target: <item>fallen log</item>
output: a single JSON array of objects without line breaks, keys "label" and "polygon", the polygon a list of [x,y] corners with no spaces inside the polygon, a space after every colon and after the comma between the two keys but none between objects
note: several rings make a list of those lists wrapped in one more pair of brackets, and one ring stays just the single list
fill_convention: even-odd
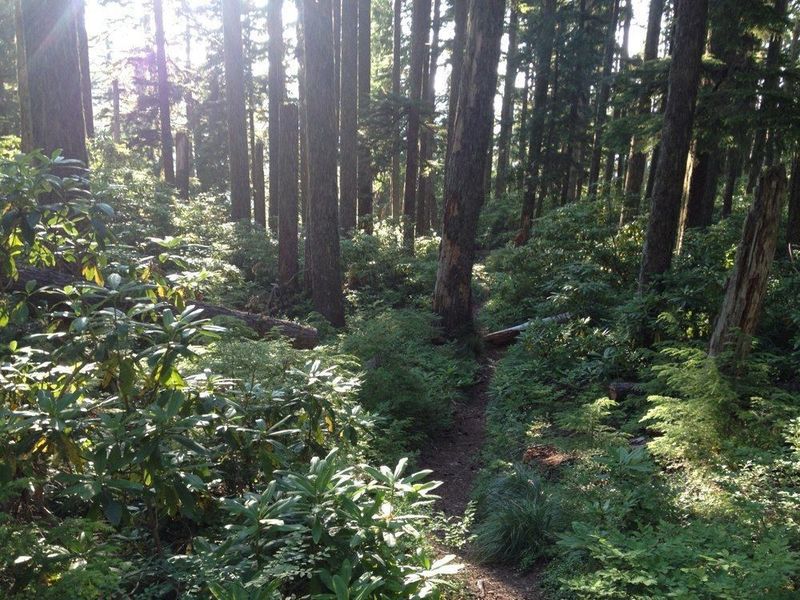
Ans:
[{"label": "fallen log", "polygon": [[608,387],[608,398],[616,401],[618,400],[622,400],[631,395],[644,395],[645,391],[641,384],[630,382],[611,382]]},{"label": "fallen log", "polygon": [[[286,320],[276,318],[261,314],[248,312],[216,305],[194,299],[190,303],[203,311],[201,317],[210,318],[221,316],[239,319],[256,332],[263,336],[273,333],[277,333],[291,339],[294,347],[300,349],[312,349],[319,343],[318,329]],[[17,279],[6,282],[3,288],[9,291],[24,291],[27,283],[35,280],[38,286],[45,286],[57,288],[81,283],[80,279],[70,273],[52,269],[42,269],[30,267],[23,267],[19,269],[19,275]]]},{"label": "fallen log", "polygon": [[570,312],[560,314],[531,321],[505,329],[487,334],[483,339],[486,343],[497,346],[504,346],[513,342],[521,333],[529,328],[533,323],[540,324],[563,323],[573,318]]}]

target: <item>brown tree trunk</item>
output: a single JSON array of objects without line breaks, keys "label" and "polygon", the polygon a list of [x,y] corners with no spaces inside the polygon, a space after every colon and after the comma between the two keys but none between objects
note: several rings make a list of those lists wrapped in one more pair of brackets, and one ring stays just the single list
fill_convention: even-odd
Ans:
[{"label": "brown tree trunk", "polygon": [[186,132],[181,131],[176,134],[176,184],[182,199],[189,199],[189,188],[192,158],[192,151],[191,142]]},{"label": "brown tree trunk", "polygon": [[604,51],[604,56],[601,85],[598,94],[595,115],[595,128],[588,184],[588,194],[597,194],[602,156],[602,141],[611,89],[611,79],[616,43],[616,32],[619,13],[619,0],[614,0],[610,9],[610,13]]},{"label": "brown tree trunk", "polygon": [[518,68],[518,47],[519,9],[516,4],[512,4],[508,28],[508,49],[506,57],[506,69],[500,121],[500,131],[498,139],[498,155],[494,191],[495,197],[500,197],[505,193],[508,183],[508,175],[511,140],[514,121],[514,103],[516,92],[515,82]]},{"label": "brown tree trunk", "polygon": [[358,0],[347,0],[343,3],[342,16],[342,61],[341,84],[341,127],[340,204],[339,213],[341,230],[348,235],[357,228],[357,197],[358,193],[357,164],[358,143],[357,139],[358,97]]},{"label": "brown tree trunk", "polygon": [[372,231],[372,207],[373,201],[372,178],[372,160],[367,131],[367,124],[370,112],[371,80],[371,0],[358,0],[359,4],[358,9],[358,116],[359,128],[357,174],[358,194],[358,215],[361,228],[370,234]]},{"label": "brown tree trunk", "polygon": [[431,0],[413,0],[412,25],[412,41],[409,80],[409,95],[410,103],[408,115],[405,185],[404,190],[404,222],[403,226],[404,234],[404,244],[407,249],[413,249],[414,241],[414,230],[416,211],[417,178],[419,170],[419,148],[420,108],[426,53],[426,41],[430,29],[431,7]]},{"label": "brown tree trunk", "polygon": [[669,73],[669,86],[661,138],[661,149],[655,179],[652,202],[639,278],[640,291],[644,291],[654,278],[668,270],[671,264],[679,222],[681,199],[694,115],[706,29],[708,10],[708,0],[677,0],[676,15],[676,42]]},{"label": "brown tree trunk", "polygon": [[[626,223],[639,212],[646,165],[646,154],[641,150],[642,140],[634,135],[631,142],[627,176],[625,182],[625,193],[621,218],[621,224]],[[645,42],[644,61],[648,62],[658,58],[658,47],[661,31],[661,22],[664,10],[665,0],[651,0],[649,10],[647,33]],[[646,116],[651,110],[651,100],[649,90],[649,81],[642,81],[643,91],[639,98],[638,113]]]},{"label": "brown tree trunk", "polygon": [[111,125],[112,139],[115,143],[119,143],[121,139],[120,106],[120,97],[119,82],[117,78],[112,81],[112,118]]},{"label": "brown tree trunk", "polygon": [[800,249],[800,159],[796,155],[792,163],[791,182],[791,187],[788,204],[788,215],[786,236],[787,242],[796,250]]},{"label": "brown tree trunk", "polygon": [[307,127],[309,182],[309,218],[308,229],[313,303],[316,310],[335,326],[344,326],[345,322],[338,226],[336,149],[335,98],[333,67],[332,11],[331,0],[303,0],[303,33],[305,50]]},{"label": "brown tree trunk", "polygon": [[532,220],[536,212],[536,202],[539,183],[545,125],[548,103],[548,89],[550,82],[551,64],[555,39],[556,9],[556,0],[545,0],[543,6],[542,27],[536,48],[536,61],[534,90],[527,163],[524,167],[525,171],[525,183],[522,210],[520,222],[520,230],[516,238],[518,244],[524,244],[529,238]]},{"label": "brown tree trunk", "polygon": [[285,104],[281,106],[280,123],[280,163],[279,196],[280,200],[279,213],[279,282],[282,289],[297,288],[298,261],[298,109],[296,104]]},{"label": "brown tree trunk", "polygon": [[733,202],[733,197],[736,189],[736,185],[742,170],[741,154],[737,148],[730,148],[727,155],[725,190],[723,194],[722,218],[726,218],[731,215]]},{"label": "brown tree trunk", "polygon": [[297,44],[296,49],[296,56],[298,63],[299,115],[300,137],[299,145],[300,155],[299,161],[300,175],[300,210],[304,235],[303,244],[303,288],[308,295],[312,293],[311,242],[309,231],[309,184],[307,121],[307,87],[305,49],[305,39],[302,18],[298,18],[296,25]]},{"label": "brown tree trunk", "polygon": [[165,34],[163,20],[163,11],[162,0],[153,0],[155,29],[156,57],[160,127],[161,150],[162,154],[161,159],[162,172],[166,183],[175,184],[175,175],[173,151],[173,139],[172,135],[170,109],[171,105],[165,44]]},{"label": "brown tree trunk", "polygon": [[786,188],[786,176],[783,167],[775,167],[770,169],[760,178],[755,200],[746,220],[736,256],[734,267],[726,286],[725,296],[709,343],[709,356],[717,357],[728,349],[732,350],[737,363],[743,361],[749,353],[752,337],[755,333],[767,288],[769,274],[776,250],[781,210]]},{"label": "brown tree trunk", "polygon": [[85,0],[74,0],[76,3],[76,29],[78,38],[79,58],[81,74],[82,103],[87,136],[93,138],[95,134],[93,110],[91,77],[88,38],[85,22]]},{"label": "brown tree trunk", "polygon": [[266,199],[265,176],[264,164],[265,162],[264,143],[261,139],[255,141],[252,167],[253,179],[252,183],[253,189],[253,209],[254,221],[260,226],[262,230],[266,227]]},{"label": "brown tree trunk", "polygon": [[[392,216],[398,220],[402,214],[402,203],[403,199],[401,175],[401,153],[402,137],[399,131],[398,123],[400,118],[399,110],[395,110],[394,114],[396,134],[392,151],[391,174],[391,192]],[[399,101],[401,91],[402,47],[402,0],[394,0],[393,7],[393,47],[392,70],[392,94],[395,101]]]},{"label": "brown tree trunk", "polygon": [[712,151],[701,152],[697,155],[695,167],[692,171],[690,186],[686,204],[685,228],[705,228],[713,223],[713,212],[720,167],[718,156],[719,149],[717,145]]},{"label": "brown tree trunk", "polygon": [[268,45],[268,106],[269,112],[268,135],[269,167],[269,190],[268,225],[271,232],[276,233],[278,225],[278,216],[280,200],[278,196],[279,184],[279,172],[280,150],[279,146],[280,130],[279,118],[281,107],[285,99],[285,74],[283,65],[284,53],[282,14],[283,0],[268,0],[267,7],[268,11],[267,22],[269,40]]},{"label": "brown tree trunk", "polygon": [[495,91],[505,8],[505,0],[472,0],[470,8],[469,31],[463,66],[463,74],[454,131],[451,161],[445,182],[443,231],[433,303],[434,311],[441,317],[445,332],[451,336],[472,328],[471,280],[475,249],[475,237],[479,215],[484,201],[485,156],[488,152],[494,115],[493,103]]},{"label": "brown tree trunk", "polygon": [[466,43],[467,27],[470,0],[453,0],[454,20],[454,36],[452,44],[451,67],[448,106],[447,137],[445,159],[445,178],[449,166],[455,123],[455,119],[459,96],[463,62]]},{"label": "brown tree trunk", "polygon": [[80,74],[80,63],[74,14],[75,3],[62,0],[23,0],[21,4],[21,21],[25,51],[25,65],[28,99],[23,98],[22,104],[28,106],[31,126],[31,148],[41,149],[47,156],[61,148],[63,157],[88,163]]},{"label": "brown tree trunk", "polygon": [[518,130],[518,147],[517,151],[519,159],[519,168],[516,174],[517,186],[521,188],[524,183],[525,166],[527,163],[527,157],[528,141],[526,135],[527,129],[530,94],[531,69],[529,65],[525,66],[525,79],[521,101],[520,118],[520,124]]},{"label": "brown tree trunk", "polygon": [[231,217],[233,221],[244,220],[249,221],[251,216],[249,174],[247,128],[246,120],[241,17],[241,0],[223,0],[223,20],[226,97],[228,125],[229,159],[231,195]]},{"label": "brown tree trunk", "polygon": [[340,121],[341,87],[341,57],[342,35],[342,0],[333,0],[333,6],[334,52],[334,83],[336,98],[335,102],[336,110],[337,140],[339,135]]},{"label": "brown tree trunk", "polygon": [[34,149],[31,117],[30,94],[28,83],[27,65],[21,4],[21,0],[15,0],[15,22],[17,66],[17,87],[20,115],[20,127],[21,149],[26,154]]}]

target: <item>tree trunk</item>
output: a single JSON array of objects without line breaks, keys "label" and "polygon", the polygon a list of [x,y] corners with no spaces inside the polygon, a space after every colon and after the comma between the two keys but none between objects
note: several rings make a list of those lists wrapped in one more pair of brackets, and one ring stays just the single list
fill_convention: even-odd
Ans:
[{"label": "tree trunk", "polygon": [[253,185],[253,208],[254,220],[260,227],[262,232],[266,226],[266,198],[265,177],[264,162],[265,164],[264,142],[260,139],[255,142],[254,149],[252,170],[253,176],[252,187]]},{"label": "tree trunk", "polygon": [[679,222],[681,199],[694,115],[706,29],[708,10],[708,0],[677,0],[676,42],[669,73],[669,89],[666,104],[661,139],[661,149],[656,170],[652,203],[639,278],[640,292],[644,291],[654,278],[668,270],[671,264]]},{"label": "tree trunk", "polygon": [[[391,194],[392,216],[398,220],[402,214],[402,204],[403,198],[401,176],[401,151],[402,137],[398,125],[400,118],[399,110],[395,109],[394,119],[395,125],[395,137],[392,151],[391,174]],[[392,94],[395,102],[399,101],[401,92],[402,46],[402,0],[394,0],[393,7],[393,46],[392,69]]]},{"label": "tree trunk", "polygon": [[357,123],[358,103],[358,0],[345,0],[342,9],[342,61],[341,84],[341,127],[340,204],[339,214],[341,229],[347,236],[357,228],[357,203],[358,185],[357,172],[358,144],[357,137],[358,127]]},{"label": "tree trunk", "polygon": [[607,35],[605,44],[601,86],[598,93],[595,117],[595,128],[588,184],[588,190],[590,194],[597,194],[602,155],[602,141],[611,89],[611,80],[614,57],[614,52],[616,45],[616,33],[620,0],[613,0],[610,12]]},{"label": "tree trunk", "polygon": [[335,103],[337,134],[337,139],[339,139],[341,94],[341,57],[342,35],[342,0],[333,0],[333,12],[334,46],[334,83],[336,98]]},{"label": "tree trunk", "polygon": [[528,140],[526,135],[528,128],[527,126],[530,95],[530,89],[531,69],[529,65],[525,66],[525,79],[521,101],[520,118],[520,124],[518,130],[518,146],[517,151],[519,159],[519,167],[516,174],[517,186],[521,188],[524,183],[525,166],[527,163],[527,152]]},{"label": "tree trunk", "polygon": [[742,164],[740,151],[736,148],[732,148],[728,150],[726,170],[726,181],[723,196],[722,217],[726,218],[731,215],[733,202],[733,197],[736,189],[736,185],[742,170]]},{"label": "tree trunk", "polygon": [[79,58],[81,74],[82,103],[87,136],[93,138],[95,134],[93,110],[91,77],[88,38],[85,22],[85,0],[74,0],[76,3],[76,29],[78,38]]},{"label": "tree trunk", "polygon": [[163,11],[162,0],[153,0],[155,30],[157,78],[159,115],[160,120],[161,158],[162,173],[166,182],[174,185],[175,181],[173,149],[173,142],[170,111],[171,106],[165,43],[165,34],[163,20]]},{"label": "tree trunk", "polygon": [[[311,242],[309,231],[309,197],[310,191],[308,159],[307,94],[306,62],[305,53],[305,40],[302,17],[297,19],[296,28],[297,41],[296,54],[298,65],[298,85],[299,95],[300,157],[299,161],[300,175],[300,210],[304,235],[303,244],[303,287],[308,296],[312,293]],[[302,3],[299,7],[302,16]]]},{"label": "tree trunk", "polygon": [[518,244],[523,245],[529,238],[532,220],[536,211],[536,202],[542,156],[544,132],[548,106],[548,91],[554,42],[555,42],[556,4],[555,0],[545,0],[543,5],[542,28],[536,48],[536,61],[533,103],[531,116],[530,137],[528,153],[528,163],[525,167],[525,184],[519,234],[515,237]]},{"label": "tree trunk", "polygon": [[119,143],[121,139],[120,106],[120,98],[119,81],[115,78],[112,82],[112,118],[111,125],[112,139],[115,143]]},{"label": "tree trunk", "polygon": [[279,282],[282,289],[292,289],[297,287],[298,261],[298,109],[296,104],[285,104],[281,106],[280,123],[280,163],[279,196],[280,200],[279,213]]},{"label": "tree trunk", "polygon": [[[626,223],[639,212],[646,165],[646,156],[641,147],[642,141],[638,136],[634,135],[631,142],[627,176],[625,182],[625,193],[621,218],[621,224]],[[644,58],[645,63],[658,58],[658,47],[661,31],[661,22],[664,10],[665,0],[650,0],[648,23],[645,43]],[[639,98],[638,111],[639,115],[648,115],[651,110],[651,99],[649,91],[649,81],[642,81],[642,93]]]},{"label": "tree trunk", "polygon": [[455,118],[457,109],[466,41],[468,16],[470,0],[453,0],[454,18],[454,36],[452,44],[451,67],[448,106],[447,137],[445,159],[445,179],[449,166],[455,123]]},{"label": "tree trunk", "polygon": [[31,117],[30,94],[28,83],[28,75],[21,2],[23,0],[16,0],[15,8],[16,51],[17,59],[17,86],[20,114],[20,127],[21,149],[23,153],[29,153],[34,149]]},{"label": "tree trunk", "polygon": [[371,153],[367,129],[367,124],[370,113],[371,79],[371,0],[358,0],[359,4],[358,9],[358,116],[359,128],[357,170],[358,200],[358,215],[360,223],[360,227],[368,233],[372,233],[372,206],[373,202]]},{"label": "tree trunk", "polygon": [[776,250],[781,210],[786,188],[786,176],[783,167],[775,167],[770,169],[760,178],[755,200],[746,220],[737,253],[733,270],[726,286],[725,296],[709,344],[709,356],[716,357],[731,348],[737,362],[743,361],[749,353],[752,337],[755,333],[767,288],[769,274]]},{"label": "tree trunk", "polygon": [[512,4],[508,28],[508,49],[506,57],[506,69],[500,123],[501,127],[498,140],[498,154],[494,193],[497,198],[503,195],[507,189],[510,148],[514,118],[515,83],[519,60],[518,51],[519,9],[516,4]]},{"label": "tree trunk", "polygon": [[472,329],[471,280],[475,249],[475,237],[479,215],[484,201],[485,156],[489,148],[494,111],[493,103],[495,91],[505,8],[505,0],[471,0],[468,37],[463,66],[463,73],[454,131],[451,161],[445,182],[443,231],[433,303],[434,311],[441,316],[445,332],[451,336]]},{"label": "tree trunk", "polygon": [[309,219],[308,228],[313,307],[335,326],[344,326],[345,322],[338,226],[336,149],[335,98],[333,67],[332,11],[331,0],[303,0],[303,28],[305,53],[307,129],[309,181]]},{"label": "tree trunk", "polygon": [[720,167],[718,156],[719,148],[717,146],[709,151],[700,152],[697,156],[694,169],[692,171],[690,186],[686,204],[685,227],[690,228],[705,228],[713,223],[713,212]]},{"label": "tree trunk", "polygon": [[27,103],[30,110],[31,134],[31,147],[41,149],[47,156],[61,148],[63,157],[88,163],[85,126],[83,113],[79,57],[74,14],[74,3],[61,0],[24,0],[21,5],[21,20],[25,50],[28,98]]},{"label": "tree trunk", "polygon": [[181,131],[176,134],[176,184],[182,199],[189,199],[189,188],[192,158],[192,151],[191,142],[186,132]]},{"label": "tree trunk", "polygon": [[223,22],[227,111],[228,125],[229,158],[231,197],[231,217],[233,221],[244,220],[249,221],[251,216],[248,155],[247,125],[246,120],[241,17],[241,0],[223,0]]},{"label": "tree trunk", "polygon": [[412,25],[412,41],[409,80],[409,98],[410,102],[408,116],[405,184],[404,189],[404,222],[403,226],[404,236],[404,244],[407,249],[413,250],[414,240],[414,229],[416,213],[417,178],[419,170],[419,146],[420,110],[422,87],[426,54],[425,50],[427,38],[430,29],[431,7],[431,0],[413,0]]},{"label": "tree trunk", "polygon": [[792,163],[791,182],[791,187],[788,205],[788,215],[786,236],[788,244],[792,245],[795,250],[800,249],[800,159],[796,155]]},{"label": "tree trunk", "polygon": [[268,222],[269,229],[274,234],[277,230],[280,199],[278,195],[279,191],[279,172],[280,150],[279,144],[280,132],[279,118],[281,107],[285,99],[285,74],[283,65],[284,53],[282,14],[283,0],[268,0],[267,8],[268,45],[268,108],[269,112],[268,135],[269,167],[269,189]]}]

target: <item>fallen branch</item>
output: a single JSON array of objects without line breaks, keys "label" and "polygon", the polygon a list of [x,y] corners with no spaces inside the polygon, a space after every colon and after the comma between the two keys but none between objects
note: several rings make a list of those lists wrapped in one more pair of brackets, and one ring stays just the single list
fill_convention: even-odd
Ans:
[{"label": "fallen branch", "polygon": [[[272,333],[278,333],[292,340],[293,346],[300,349],[307,349],[314,348],[319,342],[318,332],[315,328],[290,321],[255,313],[248,312],[211,304],[193,299],[190,303],[203,311],[202,317],[209,318],[221,316],[239,319],[256,332],[263,336]],[[10,291],[23,291],[29,281],[36,281],[38,286],[62,287],[79,283],[74,275],[54,269],[41,269],[29,267],[19,268],[19,277],[15,280],[8,282],[5,288]]]},{"label": "fallen branch", "polygon": [[484,342],[497,346],[502,346],[507,345],[514,341],[521,333],[529,328],[533,324],[539,324],[564,323],[572,318],[571,313],[564,313],[553,316],[529,321],[519,325],[498,331],[490,333],[484,336]]}]

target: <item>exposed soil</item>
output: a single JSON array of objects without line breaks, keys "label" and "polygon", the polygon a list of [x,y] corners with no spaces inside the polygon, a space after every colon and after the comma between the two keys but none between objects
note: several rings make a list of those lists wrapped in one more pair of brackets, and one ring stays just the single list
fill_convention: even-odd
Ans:
[{"label": "exposed soil", "polygon": [[[444,483],[436,492],[441,497],[437,506],[449,517],[462,517],[468,504],[475,478],[480,468],[480,452],[485,442],[486,410],[488,403],[488,388],[497,362],[504,352],[498,349],[491,349],[482,357],[477,380],[466,401],[455,406],[453,427],[431,443],[423,452],[420,459],[422,467],[434,470],[434,478]],[[501,600],[537,600],[543,597],[536,584],[536,573],[522,574],[508,567],[481,565],[472,557],[469,548],[462,550],[443,548],[449,553],[455,554],[464,568],[460,575],[464,587],[463,598]]]}]

